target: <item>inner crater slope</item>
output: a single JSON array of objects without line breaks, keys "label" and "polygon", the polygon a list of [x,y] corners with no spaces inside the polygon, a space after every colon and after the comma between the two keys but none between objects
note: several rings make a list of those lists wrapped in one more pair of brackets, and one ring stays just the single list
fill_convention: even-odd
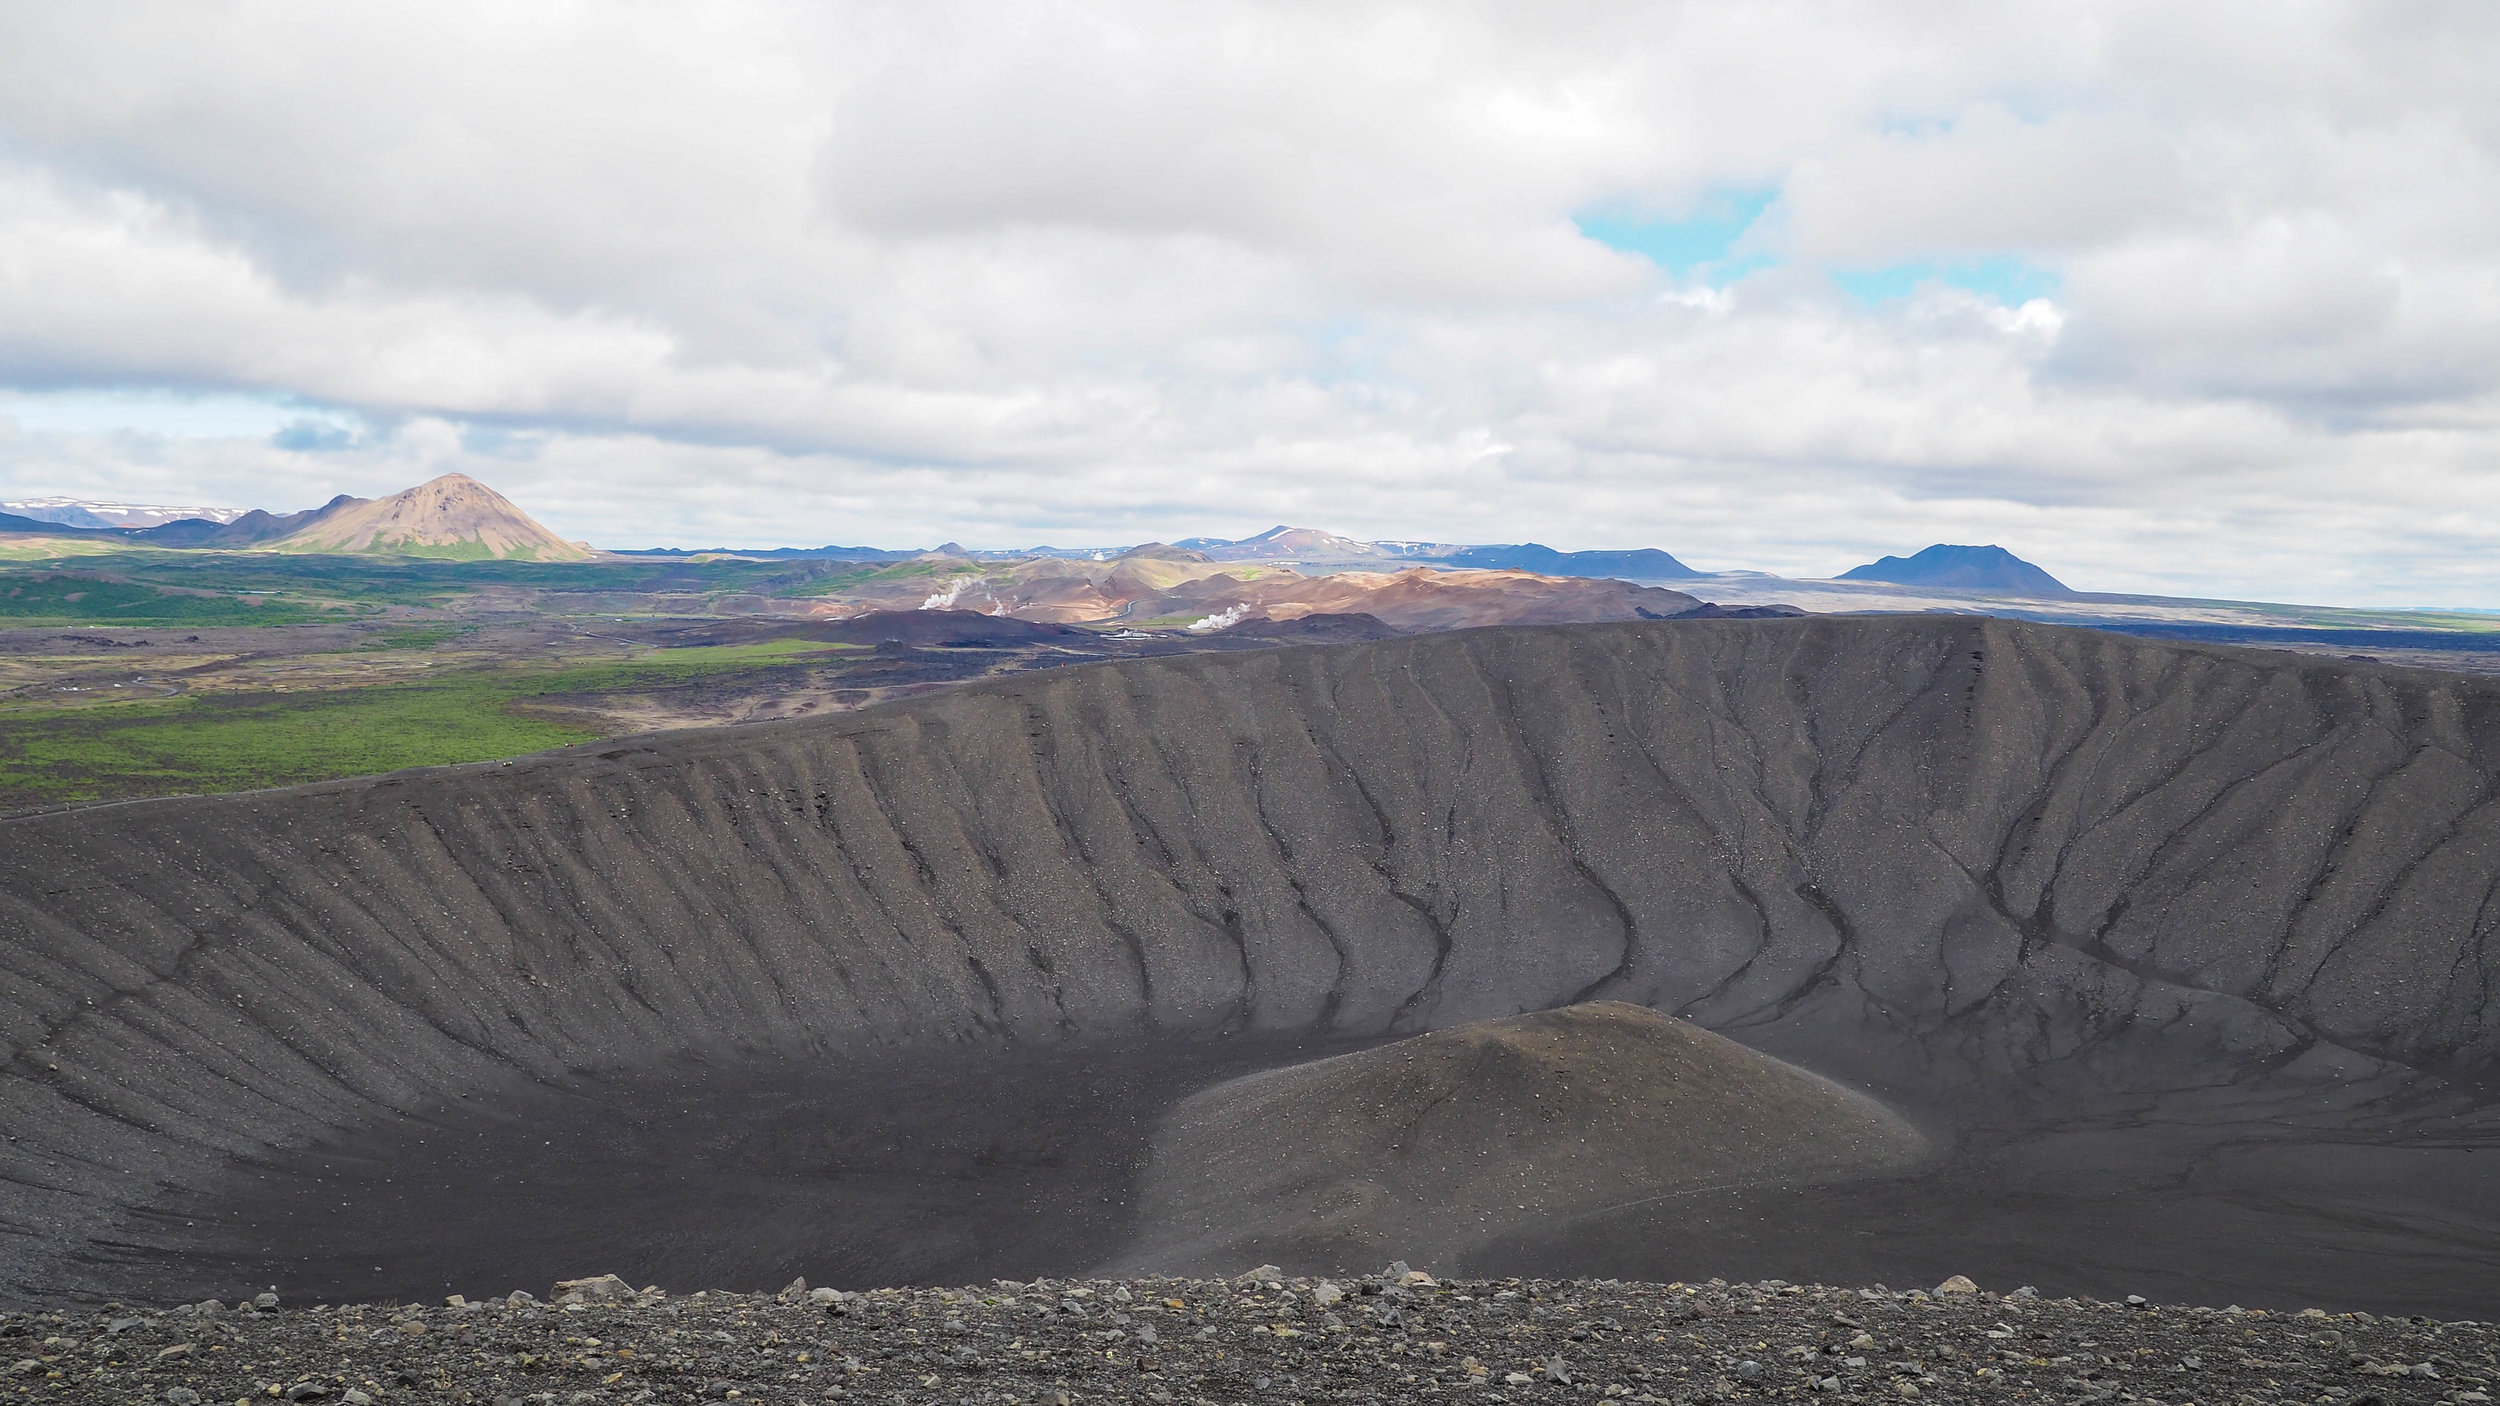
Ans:
[{"label": "inner crater slope", "polygon": [[[135,1296],[196,1252],[203,1207],[276,1176],[347,1178],[322,1157],[341,1142],[436,1147],[423,1130],[662,1069],[826,1069],[954,1051],[969,1069],[1047,1049],[1289,1051],[1204,1058],[1205,1081],[1424,1032],[1603,999],[1662,1012],[1881,1097],[1931,1129],[2055,1127],[2076,1140],[2038,1166],[2117,1166],[2080,1128],[2109,1108],[2109,1126],[2316,1127],[2346,1146],[2481,1147],[2500,1019],[2491,1002],[2500,851],[2500,685],[2462,676],[1970,618],[1800,618],[1510,628],[1056,669],[831,717],[686,734],[275,792],[117,804],[0,821],[0,1297]],[[451,1255],[475,1198],[425,1203],[427,1151],[374,1161],[373,1184]],[[1143,1151],[1107,1161],[1096,1203],[1129,1216]],[[2448,1247],[2484,1244],[2493,1212],[2423,1212]],[[286,1254],[272,1218],[233,1212],[229,1238],[253,1253]],[[290,1223],[355,1255],[354,1224]],[[996,1164],[980,1138],[949,1124],[968,1167]],[[1147,1122],[1194,1090],[1173,1086],[1133,1111]],[[702,1271],[728,1281],[767,1267],[712,1257]],[[1042,1147],[1033,1174],[1075,1164]]]}]

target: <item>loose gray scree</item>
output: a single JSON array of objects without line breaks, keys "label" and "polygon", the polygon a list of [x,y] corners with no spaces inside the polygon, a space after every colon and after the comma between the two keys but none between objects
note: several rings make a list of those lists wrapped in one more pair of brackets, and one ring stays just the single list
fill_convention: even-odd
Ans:
[{"label": "loose gray scree", "polygon": [[[2491,1176],[2500,687],[2471,678],[1987,620],[1814,618],[1503,629],[1064,669],[866,711],[261,794],[119,805],[0,821],[0,1298],[232,1294],[275,1279],[292,1294],[487,1292],[625,1266],[592,1259],[646,1245],[638,1273],[752,1289],[796,1262],[864,1282],[1078,1271],[1116,1258],[1159,1112],[1220,1078],[1468,1021],[1604,998],[1663,1010],[1882,1098],[1953,1151],[1926,1173],[1811,1194],[1770,1187],[1616,1210],[1482,1251],[1468,1270],[1927,1280],[1979,1253],[2054,1292],[2179,1292],[2420,1309],[2500,1300],[2500,1216]],[[992,1226],[949,1250],[935,1227]]]}]

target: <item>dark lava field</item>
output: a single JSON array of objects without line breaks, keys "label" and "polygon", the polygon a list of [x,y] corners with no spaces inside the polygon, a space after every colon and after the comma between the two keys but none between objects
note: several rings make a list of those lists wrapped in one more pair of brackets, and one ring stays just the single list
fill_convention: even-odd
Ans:
[{"label": "dark lava field", "polygon": [[1932,1284],[1957,1273],[2046,1295],[2500,1317],[2499,1014],[2500,680],[1976,618],[1822,618],[1512,628],[1065,667],[823,718],[657,736],[493,763],[242,795],[118,804],[0,820],[0,1305],[165,1304],[275,1290],[291,1303],[481,1297],[607,1271],[677,1292],[1117,1276],[1366,1273],[1395,1258],[1448,1277]]}]

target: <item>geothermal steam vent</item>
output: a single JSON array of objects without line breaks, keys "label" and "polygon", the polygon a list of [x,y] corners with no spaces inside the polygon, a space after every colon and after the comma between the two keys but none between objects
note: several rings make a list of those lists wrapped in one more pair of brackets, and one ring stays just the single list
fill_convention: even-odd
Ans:
[{"label": "geothermal steam vent", "polygon": [[1402,1255],[1446,1265],[1502,1234],[1659,1195],[1764,1183],[1805,1183],[1898,1170],[1926,1154],[1926,1140],[1902,1118],[1863,1095],[1684,1022],[1623,1002],[1602,1002],[1461,1026],[1367,1050],[1232,1079],[1180,1103],[1158,1132],[1143,1189],[1136,1266],[1208,1272],[1264,1260],[1366,1264]]},{"label": "geothermal steam vent", "polygon": [[[605,1270],[678,1288],[983,1280],[1257,1255],[1312,1272],[1440,1249],[1476,1272],[1937,1282],[1943,1275],[2242,1302],[2500,1300],[2499,1122],[2487,1093],[2500,1049],[2500,682],[1970,618],[1824,619],[1509,628],[1045,670],[840,716],[648,738],[475,767],[0,819],[0,1297],[195,1298],[269,1286],[331,1301],[502,1291]],[[1917,1139],[1880,1107],[1861,1088],[1954,1151],[1906,1170]]]}]

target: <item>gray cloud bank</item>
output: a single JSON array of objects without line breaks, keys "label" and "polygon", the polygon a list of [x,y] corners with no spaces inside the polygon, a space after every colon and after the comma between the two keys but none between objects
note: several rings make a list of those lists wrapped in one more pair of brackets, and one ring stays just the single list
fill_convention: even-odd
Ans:
[{"label": "gray cloud bank", "polygon": [[[1511,5],[1099,4],[583,5],[0,4],[0,444],[0,489],[298,506],[458,467],[505,488],[563,532],[611,544],[1116,541],[1304,522],[1362,534],[1668,548],[1701,565],[1820,573],[1934,540],[2003,541],[2084,586],[2346,602],[2500,604],[2500,104],[2500,12],[2484,4],[2279,4]],[[49,428],[29,407],[103,387],[237,394],[304,408],[306,427],[265,436]],[[1591,215],[1668,228],[1736,195],[1762,211],[1722,259],[1668,267],[1581,233]],[[2045,291],[2009,295],[1970,271],[2012,268]]]}]

